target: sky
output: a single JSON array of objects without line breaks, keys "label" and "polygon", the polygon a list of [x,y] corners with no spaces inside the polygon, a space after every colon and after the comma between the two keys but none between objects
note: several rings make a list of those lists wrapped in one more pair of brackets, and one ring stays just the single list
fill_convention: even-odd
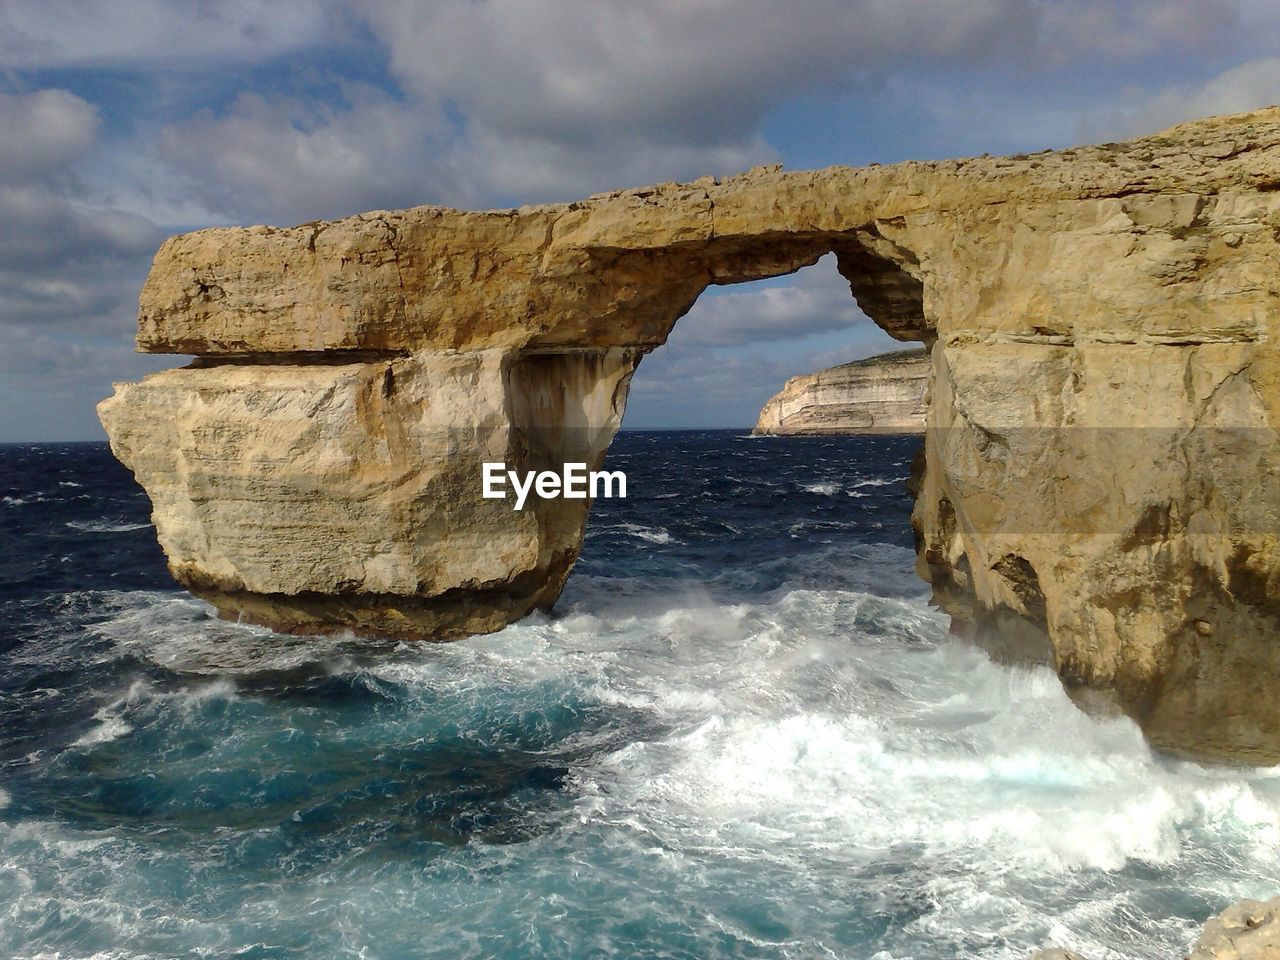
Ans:
[{"label": "sky", "polygon": [[[477,209],[570,200],[608,189],[737,172],[763,162],[796,169],[1029,151],[1139,136],[1183,120],[1280,103],[1280,2],[1271,0],[394,0],[0,0],[0,441],[103,439],[93,408],[115,382],[186,362],[184,357],[136,355],[133,344],[138,292],[155,250],[166,236],[211,225],[299,222],[430,203]],[[709,290],[635,374],[625,427],[746,427],[789,376],[898,347],[860,313],[829,258],[788,278]]]}]

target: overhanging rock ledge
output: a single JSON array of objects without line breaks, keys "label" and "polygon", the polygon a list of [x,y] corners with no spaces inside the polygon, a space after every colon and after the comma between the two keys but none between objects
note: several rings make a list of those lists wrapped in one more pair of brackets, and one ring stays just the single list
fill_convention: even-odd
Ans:
[{"label": "overhanging rock ledge", "polygon": [[893,336],[930,348],[931,386],[923,468],[916,479],[919,568],[957,625],[1017,656],[1047,657],[1073,693],[1105,696],[1133,715],[1154,742],[1191,753],[1280,761],[1280,494],[1276,487],[1280,191],[1280,109],[1189,123],[1138,141],[1021,156],[792,173],[765,167],[734,178],[624,190],[575,203],[479,213],[424,207],[289,228],[208,229],[166,241],[141,295],[138,342],[144,352],[197,354],[194,364],[121,385],[99,408],[114,450],[151,495],[158,535],[176,579],[224,613],[294,631],[337,630],[439,639],[495,629],[555,600],[580,548],[587,508],[582,500],[541,500],[525,511],[480,496],[480,463],[499,460],[520,471],[599,462],[619,424],[632,371],[707,286],[785,275],[832,251],[861,308]]}]

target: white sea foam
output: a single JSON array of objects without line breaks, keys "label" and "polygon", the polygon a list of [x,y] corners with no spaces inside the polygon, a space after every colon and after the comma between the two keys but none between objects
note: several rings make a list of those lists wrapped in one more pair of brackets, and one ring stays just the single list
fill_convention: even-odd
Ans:
[{"label": "white sea foam", "polygon": [[[371,849],[366,871],[358,854],[333,871],[322,864],[265,890],[271,931],[292,930],[285,920],[334,908],[363,933],[449,943],[454,956],[483,956],[498,936],[520,937],[533,915],[580,944],[626,943],[629,922],[675,931],[691,955],[737,950],[773,956],[1024,958],[1032,948],[1057,942],[1113,959],[1181,954],[1199,921],[1180,914],[1270,892],[1280,857],[1280,771],[1204,768],[1154,755],[1130,721],[1089,717],[1074,707],[1049,669],[1007,667],[948,637],[946,619],[917,596],[887,596],[893,577],[910,580],[911,550],[867,544],[788,560],[797,583],[813,568],[849,567],[887,580],[873,590],[792,587],[726,599],[710,587],[644,579],[574,579],[556,617],[534,616],[501,632],[453,644],[406,647],[357,668],[335,638],[292,638],[216,620],[202,604],[169,593],[123,594],[108,598],[116,613],[96,630],[122,654],[183,670],[236,673],[316,661],[401,691],[403,706],[370,711],[367,723],[303,706],[259,705],[233,720],[218,763],[259,771],[261,743],[284,741],[295,727],[304,746],[329,727],[344,751],[423,750],[441,723],[459,740],[496,750],[525,722],[544,736],[556,711],[605,717],[568,730],[556,746],[573,748],[563,805],[528,842],[442,849],[426,862]],[[202,943],[226,942],[227,928],[168,898],[168,887],[125,877],[185,876],[190,850],[155,847],[145,871],[104,869],[108,857],[138,855],[118,840],[96,851],[59,850],[0,832],[0,854],[56,885],[94,877],[94,916],[133,908],[140,889],[151,892],[150,914],[176,917],[173,927],[138,922],[169,953],[185,953],[184,922]],[[111,720],[140,729],[206,723],[246,698],[226,677],[174,690],[139,682],[100,710],[88,750],[116,736],[121,751],[132,744]],[[862,922],[888,928],[864,950],[848,947]],[[211,714],[197,712],[210,697],[227,701]],[[283,771],[311,754],[272,760]],[[220,838],[219,857],[235,850]]]},{"label": "white sea foam", "polygon": [[[321,660],[331,660],[339,667],[352,639],[344,636],[300,637],[277,634],[266,628],[220,620],[211,606],[183,594],[141,591],[115,594],[106,599],[118,610],[113,617],[95,626],[94,632],[117,643],[111,656],[133,655],[178,673],[202,675],[233,675],[289,670]],[[190,697],[229,694],[233,688],[224,680],[184,693]]]},{"label": "white sea foam", "polygon": [[802,486],[802,490],[805,492],[823,495],[833,495],[840,490],[839,484],[833,483],[815,483]]},{"label": "white sea foam", "polygon": [[866,487],[888,486],[897,485],[907,482],[908,477],[902,476],[903,477],[886,478],[880,477],[866,478],[854,481],[851,486],[855,488]]},{"label": "white sea foam", "polygon": [[[1177,876],[1177,883],[1222,900],[1265,893],[1280,855],[1280,770],[1241,771],[1171,761],[1152,753],[1130,720],[1087,717],[1072,704],[1050,669],[997,666],[976,649],[946,639],[944,619],[920,603],[867,595],[797,590],[770,604],[684,606],[651,615],[612,617],[607,609],[571,616],[548,626],[518,626],[498,635],[526,656],[551,656],[565,668],[592,666],[597,698],[654,714],[669,734],[615,750],[578,772],[579,816],[605,832],[622,831],[690,863],[704,862],[714,849],[739,860],[803,871],[828,870],[853,878],[872,861],[910,850],[920,884],[941,899],[917,933],[935,937],[941,924],[956,934],[990,929],[995,916],[1002,932],[983,949],[957,947],[957,956],[1024,956],[1027,946],[1059,939],[1111,950],[1135,933],[1111,928],[1131,901],[1106,903],[1111,876],[1135,863]],[[1095,914],[1062,915],[1062,904],[1093,890],[1100,899]],[[1155,920],[1148,946],[1180,937],[1189,923]],[[851,628],[867,605],[875,606],[871,634]],[[1223,874],[1222,837],[1232,836],[1231,872]],[[600,663],[606,651],[624,652],[625,668]],[[533,648],[529,632],[561,641]]]},{"label": "white sea foam", "polygon": [[69,521],[65,524],[69,528],[90,533],[115,533],[126,532],[148,528],[153,525],[149,523],[134,523],[104,519],[88,521]]},{"label": "white sea foam", "polygon": [[101,717],[99,723],[74,742],[73,746],[85,747],[112,741],[120,738],[132,732],[133,728],[121,718],[112,716]]},{"label": "white sea foam", "polygon": [[630,523],[618,524],[614,529],[619,529],[631,536],[655,544],[669,544],[677,541],[664,526],[651,527]]}]

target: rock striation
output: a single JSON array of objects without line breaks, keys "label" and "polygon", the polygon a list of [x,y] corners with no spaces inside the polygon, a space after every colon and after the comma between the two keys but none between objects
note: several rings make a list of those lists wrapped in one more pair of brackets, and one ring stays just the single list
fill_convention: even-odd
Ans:
[{"label": "rock striation", "polygon": [[926,397],[930,366],[927,352],[921,348],[878,355],[792,378],[763,407],[752,433],[764,435],[900,434],[924,432],[927,408]]},{"label": "rock striation", "polygon": [[762,167],[740,176],[619,191],[568,204],[476,213],[425,207],[291,227],[216,228],[169,239],[158,252],[140,298],[139,349],[197,355],[193,364],[122,385],[98,408],[115,452],[152,496],[157,533],[177,580],[223,612],[289,630],[341,630],[437,639],[493,629],[554,601],[578,552],[588,508],[583,501],[539,500],[523,511],[481,496],[481,463],[498,459],[521,471],[572,460],[598,465],[620,421],[632,371],[708,286],[786,275],[832,251],[862,310],[895,338],[928,347],[932,389],[923,458],[914,482],[920,571],[957,626],[1015,655],[1046,657],[1078,696],[1107,699],[1135,717],[1154,742],[1183,751],[1280,761],[1280,492],[1275,481],[1280,417],[1280,109],[1186,123],[1144,140],[1029,155],[791,173]]}]

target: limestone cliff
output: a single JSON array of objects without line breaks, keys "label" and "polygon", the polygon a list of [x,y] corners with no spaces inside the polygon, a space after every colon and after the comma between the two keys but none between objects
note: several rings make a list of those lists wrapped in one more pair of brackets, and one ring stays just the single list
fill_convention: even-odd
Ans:
[{"label": "limestone cliff", "polygon": [[143,351],[197,354],[196,364],[123,385],[99,409],[114,449],[152,496],[157,531],[177,580],[224,612],[295,630],[342,629],[436,638],[493,628],[554,601],[581,544],[584,502],[541,499],[523,513],[480,497],[480,463],[499,458],[515,468],[573,460],[598,462],[618,425],[633,368],[708,286],[782,275],[832,252],[862,310],[897,339],[930,346],[931,400],[915,513],[921,571],[959,627],[1005,643],[1009,654],[1047,656],[1073,691],[1112,698],[1163,745],[1271,761],[1280,760],[1280,493],[1275,482],[1280,418],[1280,109],[1187,124],[1143,140],[1030,155],[791,173],[765,167],[737,177],[622,191],[570,204],[473,213],[426,207],[292,227],[215,228],[169,239],[158,253],[141,296],[138,342]]},{"label": "limestone cliff", "polygon": [[753,433],[770,435],[881,434],[922,433],[925,428],[927,384],[930,367],[926,351],[917,349],[879,355],[792,378],[763,406]]}]

